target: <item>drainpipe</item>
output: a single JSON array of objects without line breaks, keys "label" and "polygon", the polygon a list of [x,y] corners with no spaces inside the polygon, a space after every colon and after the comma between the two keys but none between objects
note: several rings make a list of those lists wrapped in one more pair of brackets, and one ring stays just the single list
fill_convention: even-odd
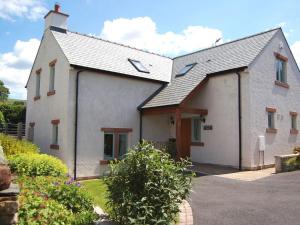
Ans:
[{"label": "drainpipe", "polygon": [[240,72],[236,72],[236,73],[238,77],[238,118],[239,134],[239,139],[238,137],[239,143],[239,170],[242,170],[242,126],[241,105],[241,77]]},{"label": "drainpipe", "polygon": [[78,72],[77,70],[76,76],[75,99],[75,124],[74,141],[74,175],[74,180],[76,180],[77,176],[77,148],[78,130],[78,104],[79,86],[79,75],[82,71],[83,70],[79,70]]},{"label": "drainpipe", "polygon": [[140,143],[142,143],[142,131],[143,127],[142,118],[142,111],[140,108],[139,112],[140,110],[139,114],[140,116],[140,124],[139,139]]}]

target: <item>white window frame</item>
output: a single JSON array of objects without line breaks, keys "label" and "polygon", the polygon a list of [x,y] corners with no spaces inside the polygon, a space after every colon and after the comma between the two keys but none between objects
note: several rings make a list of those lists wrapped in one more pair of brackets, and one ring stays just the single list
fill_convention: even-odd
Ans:
[{"label": "white window frame", "polygon": [[[277,58],[276,59],[276,80],[282,83],[287,83],[287,62],[284,60]],[[281,71],[279,71],[279,66],[281,67]]]}]

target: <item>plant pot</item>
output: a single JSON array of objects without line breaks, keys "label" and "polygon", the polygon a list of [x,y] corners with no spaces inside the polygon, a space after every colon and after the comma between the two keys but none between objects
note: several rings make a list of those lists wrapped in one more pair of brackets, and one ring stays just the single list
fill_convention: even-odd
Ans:
[{"label": "plant pot", "polygon": [[0,164],[0,191],[4,190],[9,188],[11,181],[11,174],[10,169],[7,165],[3,164]]}]

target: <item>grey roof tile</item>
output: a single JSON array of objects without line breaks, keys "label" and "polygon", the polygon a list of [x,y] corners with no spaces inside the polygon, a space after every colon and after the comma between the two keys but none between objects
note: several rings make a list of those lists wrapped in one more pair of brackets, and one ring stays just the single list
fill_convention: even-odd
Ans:
[{"label": "grey roof tile", "polygon": [[[51,30],[51,31],[67,58],[70,64],[96,69],[119,73],[143,78],[166,82],[170,82],[172,66],[172,59],[152,53],[136,49],[126,46],[107,41],[97,38],[89,36],[68,31],[64,33]],[[128,60],[128,58],[140,61],[151,73],[145,73],[137,71]]]},{"label": "grey roof tile", "polygon": [[[247,66],[255,59],[272,38],[279,29],[274,29],[269,31],[268,31],[227,43],[185,55],[177,57],[173,59],[173,67],[171,81],[166,87],[141,108],[147,108],[170,105],[180,104],[189,93],[210,73],[218,72]],[[188,73],[180,77],[175,77],[183,66],[196,62],[197,63]]]}]

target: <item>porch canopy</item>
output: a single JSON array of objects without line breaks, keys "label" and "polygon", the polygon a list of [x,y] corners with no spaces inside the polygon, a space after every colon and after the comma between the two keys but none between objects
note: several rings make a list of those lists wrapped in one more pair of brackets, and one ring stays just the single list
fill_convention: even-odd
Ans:
[{"label": "porch canopy", "polygon": [[173,105],[169,106],[165,106],[150,108],[140,108],[141,116],[152,115],[173,114],[175,115],[176,133],[176,148],[177,152],[176,157],[177,158],[185,157],[183,150],[182,142],[182,138],[183,136],[181,127],[182,125],[182,115],[187,113],[197,115],[202,115],[204,116],[208,114],[208,110],[206,109],[195,108],[187,107],[180,105]]}]

